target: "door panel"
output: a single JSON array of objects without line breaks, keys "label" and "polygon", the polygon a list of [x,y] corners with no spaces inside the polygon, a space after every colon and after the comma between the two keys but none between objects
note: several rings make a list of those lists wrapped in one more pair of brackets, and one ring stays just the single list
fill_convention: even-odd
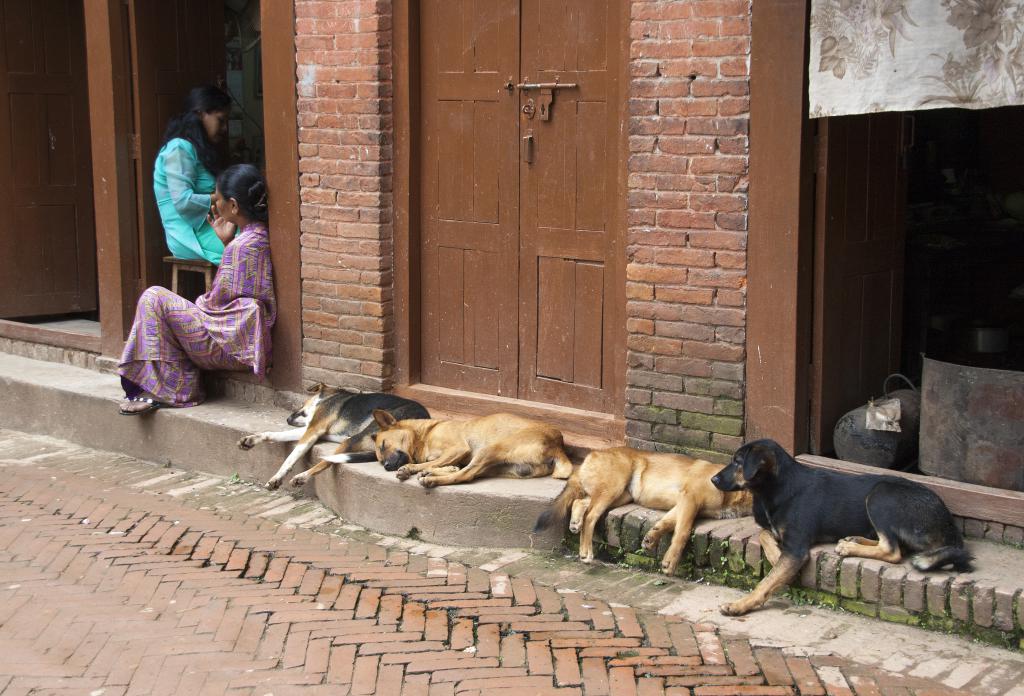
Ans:
[{"label": "door panel", "polygon": [[92,200],[90,147],[82,4],[73,0],[47,0],[40,2],[3,1],[0,5],[0,30],[4,38],[0,61],[0,134],[5,134],[0,143],[0,317],[21,317],[91,311],[97,309],[95,241]]},{"label": "door panel", "polygon": [[[526,399],[560,403],[597,411],[613,411],[615,400],[615,342],[621,340],[622,322],[615,297],[619,280],[618,269],[616,195],[619,86],[616,65],[619,14],[614,1],[568,0],[562,2],[523,0],[522,80],[545,83],[575,83],[577,87],[553,90],[549,120],[520,112],[520,128],[532,130],[536,141],[533,163],[521,162],[520,277],[520,395]],[[521,101],[545,99],[541,90],[521,92]]]},{"label": "door panel", "polygon": [[517,278],[516,231],[518,216],[516,101],[504,84],[517,73],[518,1],[432,0],[421,9],[421,80],[422,140],[421,199],[422,325],[422,380],[427,383],[509,397],[517,395]]},{"label": "door panel", "polygon": [[160,2],[130,0],[133,60],[137,78],[133,97],[139,144],[137,173],[139,244],[142,253],[139,291],[150,285],[166,283],[162,259],[167,252],[165,238],[153,192],[153,166],[168,120],[180,111],[183,100],[190,88],[204,84],[216,84],[225,74],[223,3],[200,0],[164,0]]},{"label": "door panel", "polygon": [[[619,297],[622,285],[617,190],[619,105],[618,65],[620,4],[610,0],[460,0],[432,0],[420,11],[420,266],[422,273],[421,380],[445,387],[603,411],[614,411],[624,329]],[[514,87],[520,82],[556,82],[578,85],[555,91],[548,119],[539,112],[540,91]],[[530,163],[520,138],[533,134]]]},{"label": "door panel", "polygon": [[899,370],[902,315],[905,180],[902,167],[901,114],[874,114],[859,116],[823,119],[819,126],[816,222],[815,319],[811,417],[811,452],[831,452],[833,426],[844,413],[880,395],[885,376]]}]

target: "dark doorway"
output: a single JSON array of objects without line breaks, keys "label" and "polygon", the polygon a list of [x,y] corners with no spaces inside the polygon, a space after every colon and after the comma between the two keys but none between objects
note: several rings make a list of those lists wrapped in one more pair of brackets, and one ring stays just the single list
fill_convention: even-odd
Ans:
[{"label": "dark doorway", "polygon": [[1024,144],[1019,128],[1024,107],[972,111],[952,109],[830,118],[818,120],[818,161],[815,208],[815,296],[810,451],[823,454],[832,452],[832,429],[844,413],[882,395],[885,376],[898,372],[920,384],[923,355],[952,363],[1010,370],[1024,370],[1024,174],[1019,166]]},{"label": "dark doorway", "polygon": [[229,136],[228,149],[230,161],[251,163],[264,170],[266,161],[264,135],[263,98],[261,0],[225,0],[225,67],[223,87],[231,96],[234,103],[229,122]]},{"label": "dark doorway", "polygon": [[1024,371],[1024,171],[1019,164],[1024,154],[1024,106],[974,111],[950,109],[920,112],[912,116],[914,141],[909,149],[908,176],[905,314],[902,370],[916,380],[921,376],[921,355],[962,365]]}]

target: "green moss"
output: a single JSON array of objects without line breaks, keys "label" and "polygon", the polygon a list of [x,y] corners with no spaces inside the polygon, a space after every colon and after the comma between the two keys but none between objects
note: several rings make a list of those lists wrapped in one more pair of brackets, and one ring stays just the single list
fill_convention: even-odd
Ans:
[{"label": "green moss", "polygon": [[642,568],[648,570],[658,570],[660,566],[658,559],[649,556],[626,552],[623,558],[623,562],[630,566]]},{"label": "green moss", "polygon": [[679,424],[684,427],[692,429],[737,436],[741,435],[743,430],[743,422],[741,418],[726,416],[716,416],[699,413],[683,411],[679,413]]},{"label": "green moss", "polygon": [[840,599],[840,608],[855,613],[871,617],[877,617],[878,613],[878,608],[876,604],[845,598]]},{"label": "green moss", "polygon": [[879,618],[890,622],[916,626],[920,625],[921,621],[919,617],[900,607],[885,606],[879,608]]},{"label": "green moss", "polygon": [[715,413],[719,415],[734,416],[742,416],[744,407],[743,402],[741,401],[729,399],[716,399],[714,406]]}]

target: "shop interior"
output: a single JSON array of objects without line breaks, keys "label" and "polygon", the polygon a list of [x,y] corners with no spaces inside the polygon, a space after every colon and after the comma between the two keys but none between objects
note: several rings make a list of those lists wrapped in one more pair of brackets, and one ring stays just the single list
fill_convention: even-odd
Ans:
[{"label": "shop interior", "polygon": [[1023,106],[975,111],[952,109],[916,112],[911,118],[913,142],[907,152],[907,190],[902,359],[901,371],[917,383],[921,379],[922,355],[962,365],[1024,371],[1024,165]]}]

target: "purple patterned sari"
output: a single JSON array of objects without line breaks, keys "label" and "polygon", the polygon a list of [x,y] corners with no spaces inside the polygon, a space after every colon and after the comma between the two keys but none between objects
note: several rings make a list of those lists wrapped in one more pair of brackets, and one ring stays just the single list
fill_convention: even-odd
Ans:
[{"label": "purple patterned sari", "polygon": [[227,246],[210,291],[192,303],[162,287],[149,287],[138,300],[134,323],[119,364],[121,377],[161,403],[178,407],[195,406],[205,398],[199,370],[251,370],[260,377],[265,376],[271,353],[271,331],[277,312],[273,286],[268,230],[262,222],[246,225]]}]

